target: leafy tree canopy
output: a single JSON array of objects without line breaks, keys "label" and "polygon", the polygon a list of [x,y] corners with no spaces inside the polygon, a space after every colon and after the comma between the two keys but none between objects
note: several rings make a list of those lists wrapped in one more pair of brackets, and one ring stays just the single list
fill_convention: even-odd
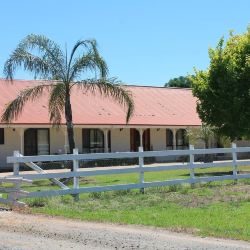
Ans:
[{"label": "leafy tree canopy", "polygon": [[218,132],[223,135],[231,138],[231,140],[244,136],[250,136],[250,26],[245,34],[239,35],[233,35],[231,32],[229,38],[225,44],[223,37],[219,42],[215,49],[209,49],[210,64],[207,71],[200,71],[196,70],[195,76],[192,76],[192,83],[193,93],[199,100],[197,104],[197,110],[202,121],[208,125],[218,128]]},{"label": "leafy tree canopy", "polygon": [[187,88],[191,88],[191,79],[189,77],[179,76],[181,77],[170,79],[165,85],[165,87],[172,87]]}]

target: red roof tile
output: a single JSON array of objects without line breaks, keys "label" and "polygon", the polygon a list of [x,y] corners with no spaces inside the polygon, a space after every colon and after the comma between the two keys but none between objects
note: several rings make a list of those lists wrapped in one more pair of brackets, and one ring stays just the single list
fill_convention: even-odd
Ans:
[{"label": "red roof tile", "polygon": [[[190,89],[167,88],[138,86],[123,86],[132,92],[135,104],[135,112],[128,125],[169,126],[195,126],[202,125],[196,111],[196,99],[193,97]],[[77,88],[73,90],[71,99],[73,112],[73,120],[74,124],[85,125],[125,125],[126,112],[124,108],[112,100],[101,96],[98,94],[94,95],[90,92],[86,93],[82,93]],[[27,103],[23,112],[18,119],[12,122],[14,124],[50,124],[47,108],[48,95],[46,94],[37,101]],[[20,90],[38,83],[38,81],[33,81],[15,80],[12,85],[0,79],[0,108],[2,113],[5,104],[12,100],[16,97]],[[62,123],[65,123],[64,118]]]}]

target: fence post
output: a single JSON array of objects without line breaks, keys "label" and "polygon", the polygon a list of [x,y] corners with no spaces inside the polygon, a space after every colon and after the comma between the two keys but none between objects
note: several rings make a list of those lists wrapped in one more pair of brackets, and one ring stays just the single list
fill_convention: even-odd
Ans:
[{"label": "fence post", "polygon": [[[193,149],[194,151],[194,147],[195,146],[191,145],[189,147],[190,152],[189,156],[190,160],[189,158],[190,163],[189,161],[190,173],[190,177],[193,181],[195,179],[194,166],[194,156],[192,152]],[[194,183],[191,183],[191,187],[193,188],[194,187]]]},{"label": "fence post", "polygon": [[237,155],[236,150],[237,146],[236,143],[232,143],[232,152],[233,168],[233,175],[235,179],[234,180],[235,185],[237,182]]},{"label": "fence post", "polygon": [[[144,157],[139,157],[139,162],[140,174],[139,179],[140,177],[139,181],[141,185],[142,184],[144,183],[144,173],[143,169],[144,163]],[[139,148],[139,152],[143,152],[143,148],[141,145]],[[144,188],[141,188],[140,191],[143,195],[144,193]]]},{"label": "fence post", "polygon": [[[74,159],[73,162],[73,169],[74,173],[77,173],[79,168],[79,160]],[[74,189],[79,189],[79,177],[73,177],[73,185]],[[74,197],[75,201],[79,201],[79,193],[78,193],[74,195]],[[76,148],[74,149],[73,150],[73,155],[78,155],[78,149]]]},{"label": "fence post", "polygon": [[[14,176],[18,176],[19,174],[19,163],[14,163],[13,166],[13,174]],[[19,157],[20,156],[19,151],[14,151],[13,156],[15,157]]]}]

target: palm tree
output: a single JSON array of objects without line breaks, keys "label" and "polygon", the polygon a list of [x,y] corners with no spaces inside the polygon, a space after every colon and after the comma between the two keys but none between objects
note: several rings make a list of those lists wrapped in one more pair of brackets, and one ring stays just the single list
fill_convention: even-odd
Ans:
[{"label": "palm tree", "polygon": [[210,142],[214,137],[216,134],[215,129],[205,124],[201,124],[203,125],[199,128],[194,128],[196,129],[190,128],[189,127],[186,131],[186,135],[190,143],[191,142],[193,144],[195,143],[199,140],[203,142],[206,150],[207,148],[208,150]]},{"label": "palm tree", "polygon": [[[191,128],[187,129],[187,135],[189,142],[194,143],[200,140],[201,141],[204,143],[205,149],[207,149],[210,147],[210,143],[216,135],[216,133],[215,128],[213,128],[205,124],[201,124],[203,125],[198,129],[193,129]],[[205,154],[204,157],[204,162],[208,162],[212,161],[212,155]]]},{"label": "palm tree", "polygon": [[[98,92],[106,97],[111,97],[119,103],[127,108],[126,122],[128,122],[133,113],[134,107],[132,96],[130,92],[122,87],[114,78],[107,79],[108,69],[104,60],[99,54],[95,40],[81,40],[76,42],[68,57],[67,48],[63,51],[58,44],[44,36],[31,34],[22,40],[6,62],[4,66],[4,74],[7,80],[12,81],[16,70],[21,68],[34,74],[35,79],[43,79],[40,83],[21,91],[16,98],[7,105],[1,117],[3,122],[9,123],[20,115],[24,107],[26,102],[35,100],[42,96],[45,92],[49,93],[48,108],[50,120],[53,125],[60,125],[62,115],[64,114],[66,122],[68,138],[70,153],[72,153],[75,146],[73,124],[71,101],[71,93],[73,88],[77,87],[84,92],[89,91],[94,92]],[[95,72],[95,78],[82,80],[82,76],[90,71]]]}]

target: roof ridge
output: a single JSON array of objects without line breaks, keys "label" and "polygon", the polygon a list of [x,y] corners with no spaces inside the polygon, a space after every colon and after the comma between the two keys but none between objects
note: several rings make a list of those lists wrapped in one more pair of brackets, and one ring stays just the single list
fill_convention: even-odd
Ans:
[{"label": "roof ridge", "polygon": [[123,84],[123,86],[134,87],[142,87],[151,88],[155,88],[170,89],[179,89],[186,90],[190,90],[193,88],[189,88],[175,87],[171,87],[157,86],[147,85],[143,85],[127,84]]},{"label": "roof ridge", "polygon": [[[173,89],[190,90],[192,89],[190,88],[173,87],[156,86],[152,85],[141,85],[131,84],[125,83],[127,84],[122,84],[122,86],[133,87],[138,87],[149,88],[153,88],[168,89],[168,90]],[[13,81],[20,82],[20,81],[23,82],[35,82],[42,81],[46,82],[50,81],[52,82],[56,82],[56,80],[37,79],[27,79],[29,80],[21,79],[13,79]],[[0,80],[3,80],[4,81],[8,79],[2,78],[0,76]]]}]

